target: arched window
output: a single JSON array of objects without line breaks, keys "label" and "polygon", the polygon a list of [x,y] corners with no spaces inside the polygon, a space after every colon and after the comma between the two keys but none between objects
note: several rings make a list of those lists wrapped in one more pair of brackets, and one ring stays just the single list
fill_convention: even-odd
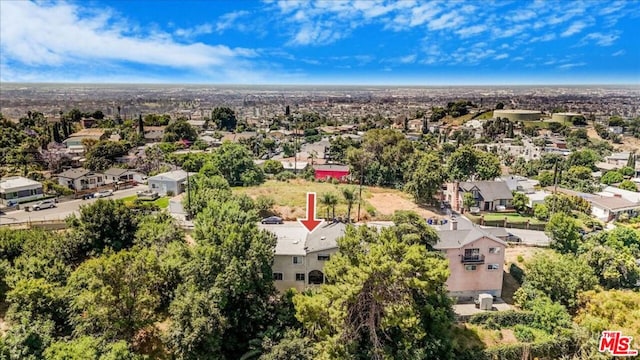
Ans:
[{"label": "arched window", "polygon": [[317,270],[313,270],[309,273],[308,280],[309,284],[320,284],[324,283],[324,276],[322,272]]}]

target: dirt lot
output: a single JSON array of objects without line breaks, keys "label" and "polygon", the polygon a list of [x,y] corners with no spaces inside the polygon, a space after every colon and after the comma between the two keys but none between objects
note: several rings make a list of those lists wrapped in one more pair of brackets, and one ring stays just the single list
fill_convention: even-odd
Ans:
[{"label": "dirt lot", "polygon": [[[335,210],[335,215],[344,217],[347,213],[347,206],[342,194],[342,189],[349,187],[358,190],[357,185],[322,183],[295,179],[288,182],[274,181],[270,180],[259,186],[242,188],[234,188],[234,192],[246,194],[255,199],[259,196],[268,196],[273,198],[276,204],[274,208],[275,212],[285,220],[290,221],[305,217],[306,199],[306,192],[316,192],[318,197],[317,204],[318,217],[327,217],[327,208],[320,200],[323,193],[333,193],[338,197],[339,202]],[[370,187],[363,187],[363,202],[361,206],[361,219],[370,220],[389,220],[396,210],[412,210],[425,217],[439,217],[435,212],[420,207],[413,202],[408,195],[398,190]],[[351,219],[356,220],[358,204],[356,201],[351,210]],[[331,214],[333,210],[329,209]]]},{"label": "dirt lot", "polygon": [[367,202],[375,208],[380,215],[393,215],[394,212],[398,210],[411,210],[426,218],[434,217],[439,218],[443,216],[427,209],[419,207],[417,204],[406,198],[402,194],[386,192],[375,192],[372,189],[371,193],[371,197],[367,199]]}]

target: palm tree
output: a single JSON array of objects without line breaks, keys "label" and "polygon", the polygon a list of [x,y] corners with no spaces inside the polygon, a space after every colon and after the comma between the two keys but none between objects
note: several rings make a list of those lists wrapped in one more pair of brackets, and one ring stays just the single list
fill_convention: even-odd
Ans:
[{"label": "palm tree", "polygon": [[355,188],[350,187],[346,187],[342,189],[342,194],[347,203],[347,222],[351,222],[350,214],[352,206],[354,203],[357,197],[356,193]]},{"label": "palm tree", "polygon": [[329,209],[332,208],[333,212],[333,217],[335,217],[335,207],[338,203],[338,199],[336,195],[332,193],[323,193],[320,200],[326,207],[327,215],[326,217],[328,220],[329,216]]}]

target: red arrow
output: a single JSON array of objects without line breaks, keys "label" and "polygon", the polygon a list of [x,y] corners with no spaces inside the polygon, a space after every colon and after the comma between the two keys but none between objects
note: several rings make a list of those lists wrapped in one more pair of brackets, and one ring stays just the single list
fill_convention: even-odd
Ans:
[{"label": "red arrow", "polygon": [[316,192],[307,192],[307,215],[306,219],[298,219],[299,222],[310,232],[314,231],[324,220],[315,218],[316,210]]}]

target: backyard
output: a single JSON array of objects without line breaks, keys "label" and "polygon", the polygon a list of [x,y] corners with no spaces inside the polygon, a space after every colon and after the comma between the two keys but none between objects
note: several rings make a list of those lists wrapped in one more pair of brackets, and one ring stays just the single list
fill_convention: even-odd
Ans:
[{"label": "backyard", "polygon": [[467,217],[475,223],[479,222],[482,217],[484,220],[486,222],[505,221],[505,217],[509,223],[526,223],[528,220],[530,224],[534,224],[538,225],[545,224],[545,222],[539,220],[534,217],[512,212],[513,213],[483,213],[479,215],[473,215],[469,213],[465,213],[466,218]]}]

